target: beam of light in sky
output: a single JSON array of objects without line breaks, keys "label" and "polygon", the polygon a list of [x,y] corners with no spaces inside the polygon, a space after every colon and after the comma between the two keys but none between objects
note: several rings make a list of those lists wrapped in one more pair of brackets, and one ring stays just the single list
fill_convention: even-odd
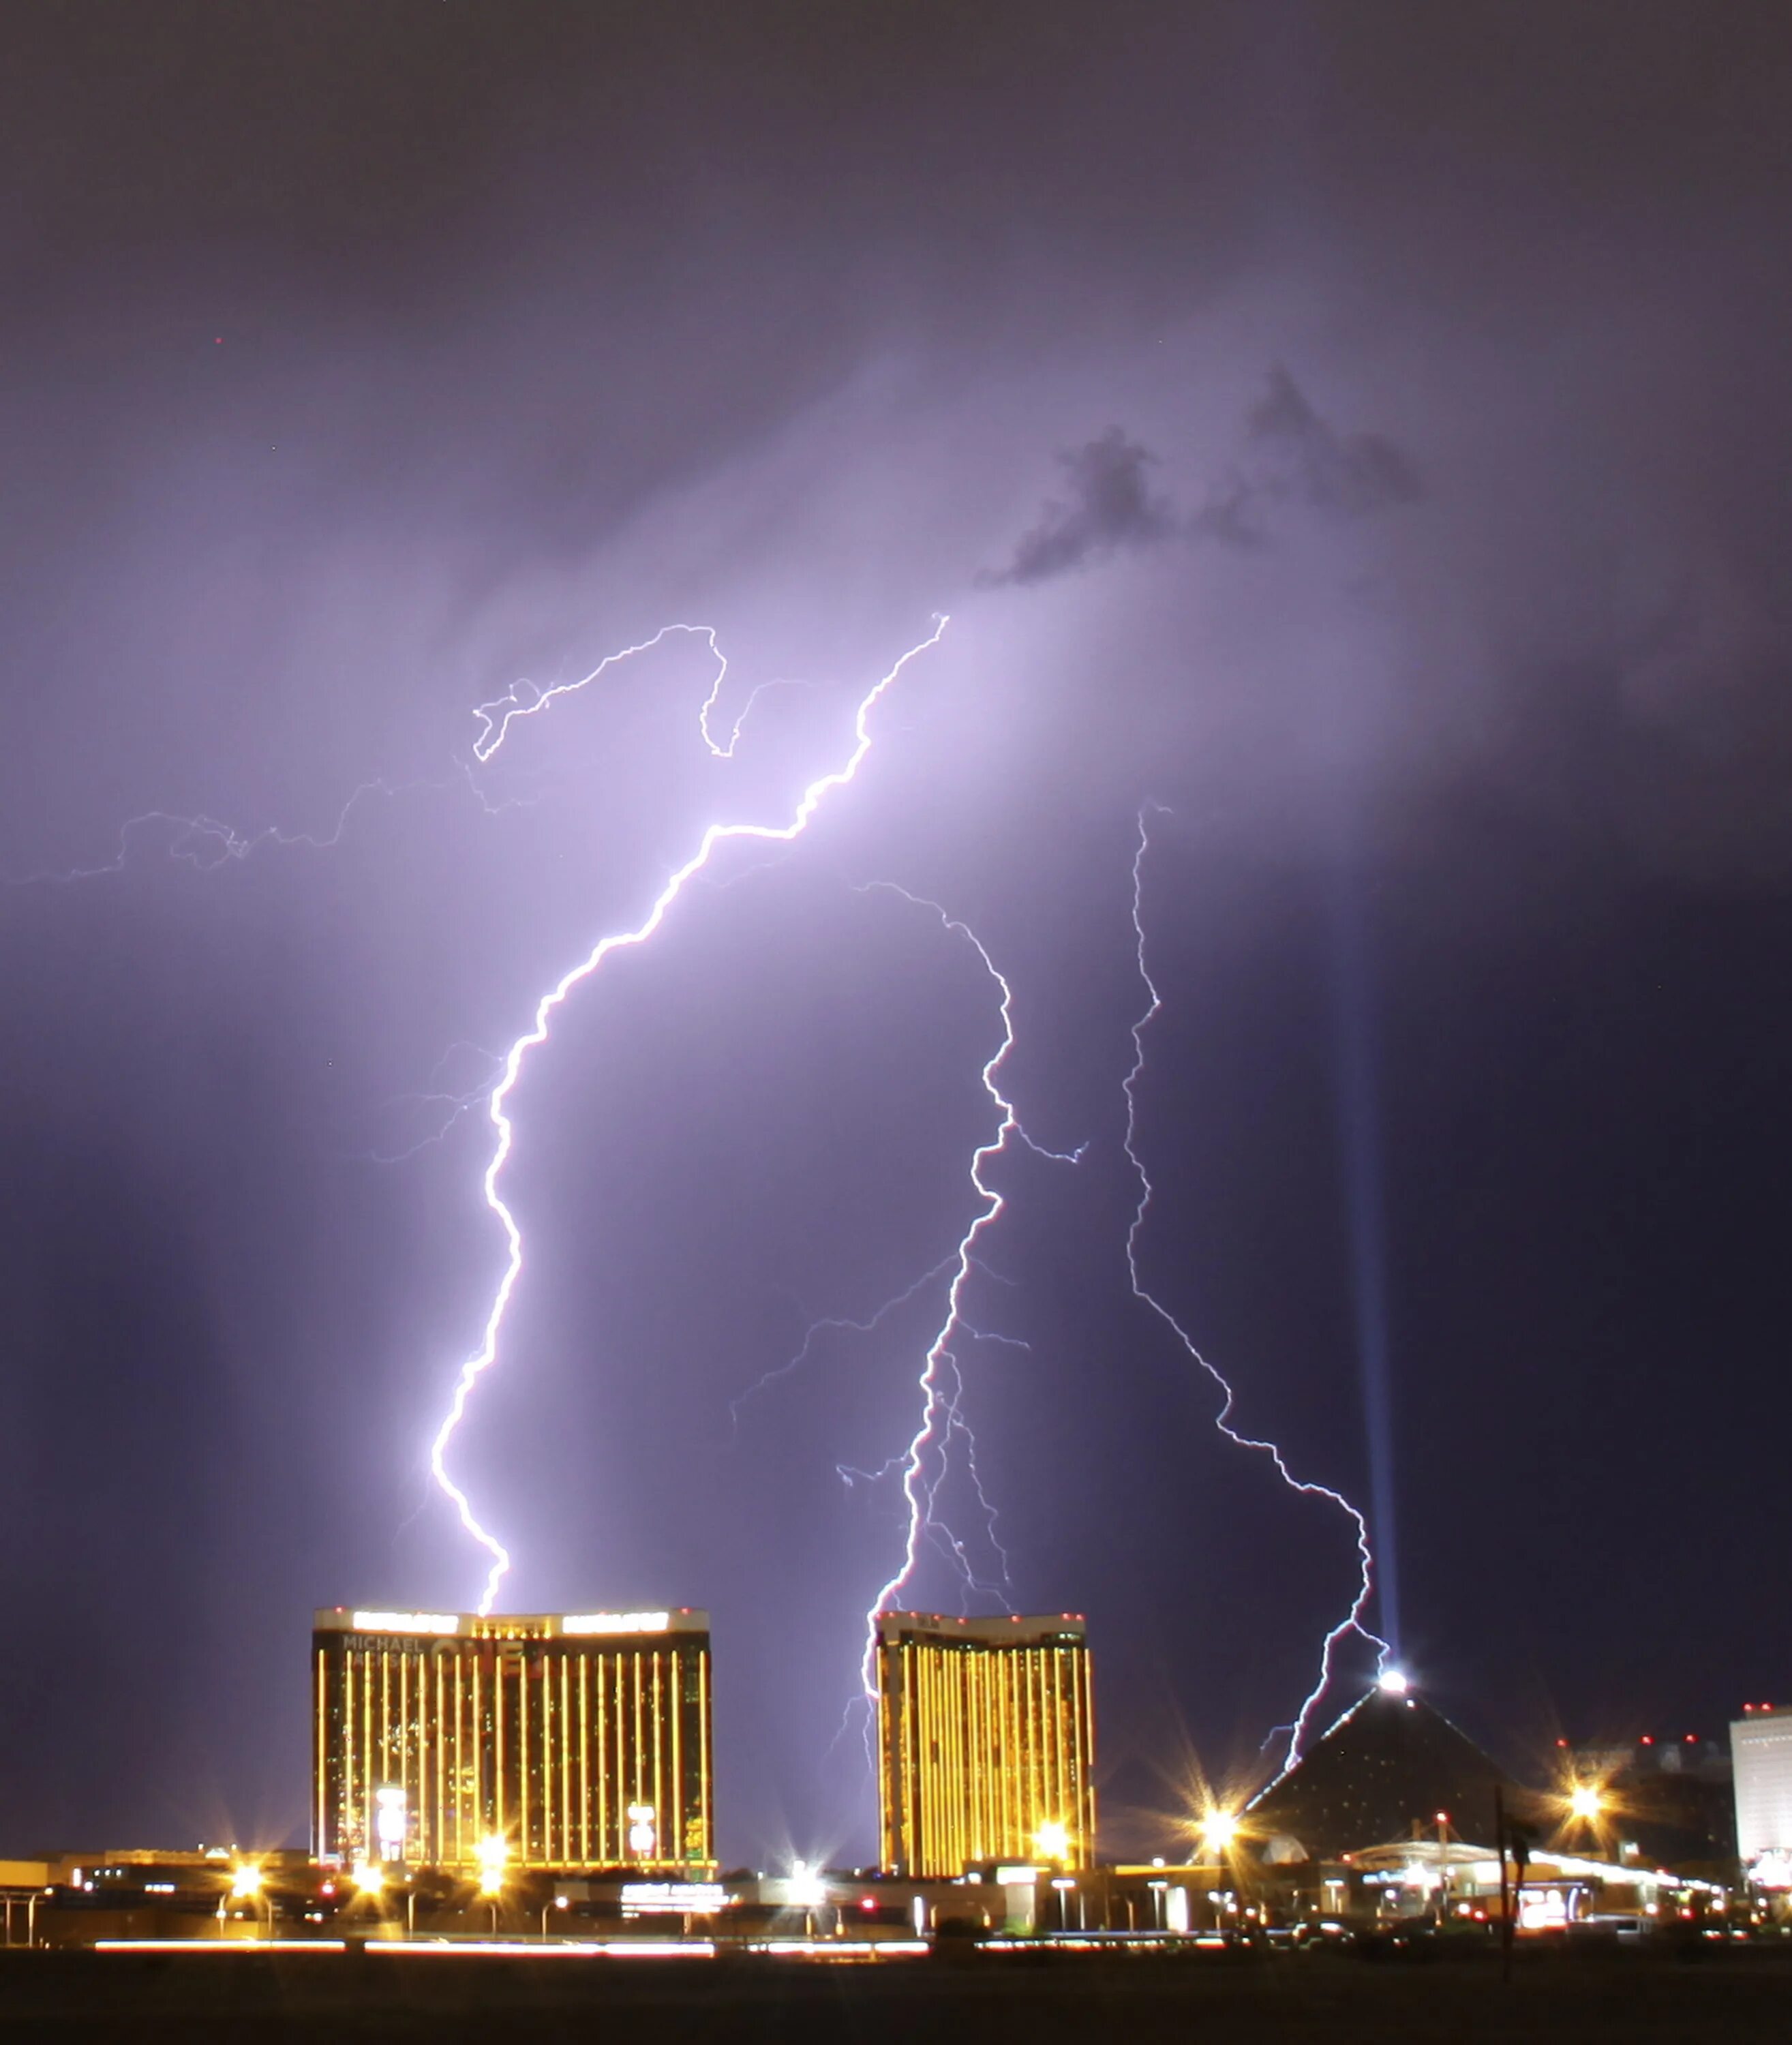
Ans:
[{"label": "beam of light in sky", "polygon": [[981,1080],[998,1117],[993,1134],[973,1151],[969,1177],[981,1209],[972,1219],[952,1258],[944,1319],[924,1354],[917,1381],[922,1400],[919,1423],[907,1449],[878,1475],[900,1467],[908,1520],[900,1566],[878,1592],[866,1614],[866,1642],[861,1666],[861,1684],[866,1699],[876,1698],[876,1619],[912,1581],[924,1541],[943,1541],[969,1582],[977,1586],[962,1544],[936,1518],[935,1500],[950,1467],[954,1436],[964,1438],[965,1469],[986,1521],[991,1546],[1007,1561],[995,1535],[996,1515],[976,1470],[974,1439],[962,1411],[963,1382],[953,1345],[959,1338],[979,1338],[965,1315],[963,1301],[981,1238],[1000,1219],[1006,1201],[984,1178],[985,1169],[1015,1140],[1053,1162],[1076,1162],[1082,1153],[1048,1150],[1028,1135],[997,1079],[1015,1042],[1012,988],[973,931],[937,904],[887,881],[875,884],[936,915],[945,930],[969,944],[998,990],[1001,1040],[982,1069]]},{"label": "beam of light in sky", "polygon": [[[829,793],[854,781],[872,745],[870,716],[911,660],[937,644],[949,621],[941,614],[930,635],[904,653],[861,698],[855,714],[854,746],[842,764],[809,783],[784,824],[740,822],[707,826],[690,857],[669,876],[642,921],[632,929],[602,937],[536,1003],[531,1026],[511,1044],[486,1107],[495,1136],[482,1182],[483,1198],[502,1230],[507,1255],[477,1350],[461,1365],[446,1411],[430,1446],[430,1467],[437,1484],[453,1507],[464,1529],[489,1555],[491,1562],[478,1610],[488,1614],[512,1561],[507,1549],[475,1515],[468,1495],[448,1471],[447,1451],[465,1415],[474,1388],[496,1360],[503,1321],[523,1267],[524,1238],[499,1188],[516,1137],[509,1107],[530,1053],[548,1041],[553,1015],[573,991],[597,972],[612,953],[641,945],[654,936],[691,880],[706,868],[719,847],[734,842],[790,843],[802,835]],[[524,706],[509,698],[479,710],[482,732],[474,750],[482,764],[493,757],[511,723],[595,680],[619,660],[657,644],[670,631],[685,631],[703,635],[715,650],[714,634],[707,628],[672,625],[639,646],[610,657],[579,683],[556,687]],[[744,708],[725,747],[714,739],[710,722],[723,678],[719,671],[699,720],[711,753],[727,757],[746,714]]]},{"label": "beam of light in sky", "polygon": [[1146,1066],[1145,1034],[1164,1005],[1148,969],[1143,903],[1144,865],[1150,844],[1149,815],[1163,806],[1153,804],[1140,809],[1132,871],[1132,918],[1139,975],[1146,993],[1146,1007],[1131,1026],[1135,1059],[1122,1087],[1127,1101],[1123,1148],[1138,1180],[1139,1199],[1126,1238],[1127,1261],[1132,1292],[1174,1335],[1188,1356],[1212,1381],[1224,1400],[1214,1421],[1218,1431],[1236,1446],[1267,1456],[1285,1482],[1295,1492],[1328,1500],[1348,1519],[1354,1530],[1359,1569],[1357,1592],[1346,1614],[1325,1634],[1322,1645],[1318,1679],[1293,1722],[1282,1772],[1298,1763],[1303,1754],[1312,1716],[1334,1680],[1334,1658],[1342,1642],[1353,1634],[1378,1650],[1378,1672],[1385,1668],[1390,1651],[1389,1644],[1368,1628],[1364,1616],[1374,1592],[1374,1568],[1368,1527],[1362,1513],[1341,1493],[1322,1484],[1295,1477],[1275,1442],[1246,1435],[1231,1423],[1237,1396],[1229,1381],[1204,1354],[1167,1307],[1144,1285],[1138,1254],[1154,1190],[1138,1146],[1138,1088]]},{"label": "beam of light in sky", "polygon": [[1401,1641],[1394,1477],[1394,1441],[1387,1299],[1385,1206],[1367,921],[1360,876],[1342,862],[1334,868],[1330,919],[1336,1108],[1339,1128],[1358,1361],[1367,1437],[1370,1500],[1378,1567],[1377,1616],[1397,1656]]}]

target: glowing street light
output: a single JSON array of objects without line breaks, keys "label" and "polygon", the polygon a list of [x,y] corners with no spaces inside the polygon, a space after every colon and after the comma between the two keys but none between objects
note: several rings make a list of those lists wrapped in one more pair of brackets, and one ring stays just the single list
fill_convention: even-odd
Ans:
[{"label": "glowing street light", "polygon": [[1569,1791],[1567,1801],[1570,1816],[1574,1820],[1589,1824],[1595,1823],[1605,1814],[1605,1800],[1597,1785],[1586,1782],[1576,1782]]},{"label": "glowing street light", "polygon": [[497,1931],[499,1909],[509,1854],[507,1842],[502,1835],[492,1834],[480,1839],[475,1851],[479,1869],[478,1894],[490,1904],[491,1933],[495,1938]]},{"label": "glowing street light", "polygon": [[1034,1835],[1033,1844],[1040,1858],[1062,1863],[1069,1857],[1070,1841],[1068,1827],[1063,1822],[1053,1820],[1041,1824]]},{"label": "glowing street light", "polygon": [[509,1854],[507,1842],[501,1835],[491,1835],[480,1840],[475,1851],[479,1869],[478,1891],[482,1897],[495,1900],[502,1892]]},{"label": "glowing street light", "polygon": [[784,1886],[788,1906],[807,1912],[825,1907],[828,1899],[827,1885],[822,1874],[802,1858],[794,1862]]},{"label": "glowing street light", "polygon": [[1216,1808],[1207,1814],[1200,1821],[1199,1830],[1203,1845],[1216,1856],[1224,1858],[1238,1840],[1239,1825],[1236,1814]]},{"label": "glowing street light", "polygon": [[[266,1892],[263,1870],[259,1863],[241,1862],[233,1865],[229,1895],[229,1900],[254,1904],[259,1901],[267,1911],[268,1938],[273,1936],[273,1905],[272,1896]],[[218,1911],[221,1926],[226,1914],[225,1901],[221,1897]]]},{"label": "glowing street light", "polygon": [[349,1878],[353,1885],[361,1895],[376,1899],[384,1891],[386,1874],[378,1863],[365,1860],[354,1862]]}]

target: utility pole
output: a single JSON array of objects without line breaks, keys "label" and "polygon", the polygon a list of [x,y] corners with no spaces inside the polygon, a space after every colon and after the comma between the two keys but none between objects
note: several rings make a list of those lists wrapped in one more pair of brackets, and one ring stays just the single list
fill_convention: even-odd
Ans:
[{"label": "utility pole", "polygon": [[1498,1855],[1502,1967],[1502,1980],[1510,1981],[1513,1930],[1512,1901],[1507,1880],[1507,1859],[1506,1825],[1502,1788],[1496,1783],[1493,1793],[1497,1852]]}]

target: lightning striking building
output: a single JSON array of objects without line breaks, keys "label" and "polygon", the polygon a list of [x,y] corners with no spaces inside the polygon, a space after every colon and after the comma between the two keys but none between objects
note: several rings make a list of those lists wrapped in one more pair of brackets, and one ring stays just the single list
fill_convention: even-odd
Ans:
[{"label": "lightning striking building", "polygon": [[1089,1865],[1094,1842],[1093,1728],[1091,1665],[1083,1620],[1073,1615],[972,1619],[887,1612],[877,1618],[882,1863],[888,1871],[915,1877],[954,1877],[981,1863],[1048,1860],[1073,1866]]},{"label": "lightning striking building", "polygon": [[491,1616],[333,1608],[315,1613],[313,1649],[314,1720],[312,1848],[315,1855],[463,1870],[480,1865],[481,1843],[503,1839],[507,1864],[518,1869],[630,1866],[693,1869],[713,1862],[710,1654],[707,1614],[699,1611]]}]

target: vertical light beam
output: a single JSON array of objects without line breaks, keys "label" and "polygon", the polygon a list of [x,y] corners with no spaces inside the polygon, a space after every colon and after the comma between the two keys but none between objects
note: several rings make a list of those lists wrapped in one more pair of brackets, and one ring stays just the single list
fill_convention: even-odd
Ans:
[{"label": "vertical light beam", "polygon": [[1330,919],[1336,1100],[1359,1369],[1367,1442],[1370,1500],[1378,1566],[1377,1616],[1397,1658],[1401,1641],[1394,1475],[1394,1439],[1386,1281],[1385,1207],[1368,930],[1360,874],[1343,861],[1334,869]]}]

